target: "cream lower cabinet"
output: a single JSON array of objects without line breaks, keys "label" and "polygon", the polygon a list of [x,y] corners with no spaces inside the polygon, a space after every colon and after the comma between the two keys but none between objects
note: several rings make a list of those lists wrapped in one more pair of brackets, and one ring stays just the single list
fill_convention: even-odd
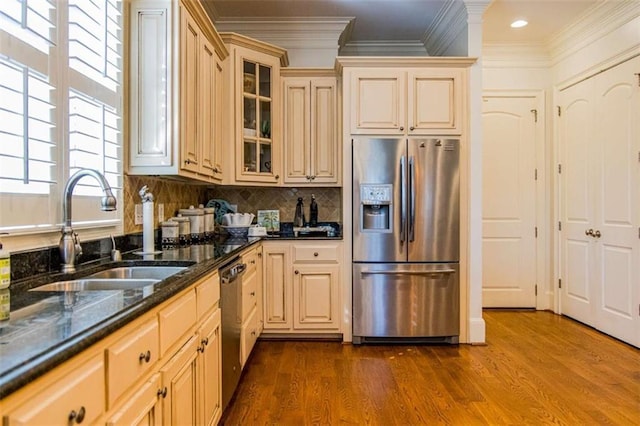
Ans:
[{"label": "cream lower cabinet", "polygon": [[263,242],[264,272],[264,333],[291,333],[295,334],[320,333],[339,333],[341,329],[340,313],[341,293],[341,264],[342,242],[322,241],[271,242]]},{"label": "cream lower cabinet", "polygon": [[118,425],[126,424],[149,425],[164,425],[187,424],[210,425],[217,424],[221,416],[221,318],[219,306],[219,280],[216,272],[201,279],[190,288],[159,306],[60,366],[1,401],[2,421],[3,426],[26,425],[68,425],[76,423]]},{"label": "cream lower cabinet", "polygon": [[221,129],[223,125],[222,118],[218,110],[222,108],[222,64],[228,53],[202,6],[197,2],[186,0],[131,0],[131,81],[130,100],[131,134],[128,173],[139,175],[174,175],[206,182],[216,182],[222,179]]},{"label": "cream lower cabinet", "polygon": [[338,60],[343,67],[343,72],[345,96],[349,97],[350,110],[348,124],[352,135],[367,134],[404,136],[427,135],[460,135],[463,131],[465,105],[463,101],[466,91],[467,67],[476,60],[467,58],[410,58],[402,59],[394,58],[393,63],[382,60],[369,63],[365,60],[345,58]]},{"label": "cream lower cabinet", "polygon": [[284,179],[284,184],[305,184],[329,186],[339,184],[340,152],[338,141],[339,132],[337,80],[332,71],[308,69],[301,70],[293,69],[282,69],[283,100]]}]

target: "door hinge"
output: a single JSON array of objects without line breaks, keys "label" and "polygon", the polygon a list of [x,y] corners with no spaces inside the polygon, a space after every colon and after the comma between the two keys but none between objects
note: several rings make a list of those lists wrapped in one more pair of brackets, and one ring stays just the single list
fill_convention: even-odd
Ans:
[{"label": "door hinge", "polygon": [[538,229],[536,225],[535,229],[535,233],[534,231],[535,235],[535,238],[539,237],[538,236]]},{"label": "door hinge", "polygon": [[539,285],[535,284],[534,291],[534,295],[537,296],[538,294],[538,286]]},{"label": "door hinge", "polygon": [[537,123],[538,119],[538,113],[537,109],[531,109],[530,112],[533,113],[534,117],[534,122]]},{"label": "door hinge", "polygon": [[638,153],[638,160],[640,163],[640,150]]},{"label": "door hinge", "polygon": [[558,164],[558,173],[561,174],[562,172],[562,168],[561,164]]},{"label": "door hinge", "polygon": [[557,106],[557,112],[559,118],[561,115],[561,107],[559,106]]},{"label": "door hinge", "polygon": [[634,76],[635,74],[638,78],[638,85],[640,88],[640,73],[635,73]]},{"label": "door hinge", "polygon": [[638,229],[638,237],[640,240],[640,226]]},{"label": "door hinge", "polygon": [[562,229],[561,223],[559,220],[558,225],[558,230],[561,231]]},{"label": "door hinge", "polygon": [[537,168],[535,169],[534,170],[534,180],[536,180],[537,182],[538,178],[538,172]]},{"label": "door hinge", "polygon": [[559,288],[561,289],[562,287],[562,283],[561,279],[558,280],[559,284]]}]

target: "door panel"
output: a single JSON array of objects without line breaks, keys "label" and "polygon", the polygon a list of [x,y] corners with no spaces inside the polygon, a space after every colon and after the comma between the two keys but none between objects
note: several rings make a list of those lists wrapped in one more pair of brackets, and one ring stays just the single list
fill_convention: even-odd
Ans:
[{"label": "door panel", "polygon": [[455,139],[410,139],[408,143],[409,163],[408,169],[409,189],[409,245],[408,260],[415,262],[454,262],[459,261],[459,141]]},{"label": "door panel", "polygon": [[598,272],[594,274],[594,285],[599,289],[597,311],[597,328],[623,340],[640,344],[637,338],[637,331],[640,326],[637,309],[640,299],[640,267],[638,263],[640,248],[638,229],[640,218],[640,167],[638,156],[640,152],[640,134],[637,123],[640,116],[640,90],[636,73],[640,70],[640,58],[636,58],[598,75],[595,79],[595,101],[598,123],[594,140],[595,155],[594,186],[594,197],[595,207],[594,228],[599,233],[592,243],[595,249],[595,257],[598,264]]},{"label": "door panel", "polygon": [[483,307],[536,307],[535,289],[536,279],[536,243],[535,239],[536,217],[536,197],[535,174],[536,163],[535,132],[535,118],[531,111],[536,108],[537,101],[536,97],[515,97],[485,96],[483,105]]},{"label": "door panel", "polygon": [[639,56],[562,91],[560,95],[563,115],[560,120],[560,152],[562,167],[560,185],[562,230],[560,236],[562,289],[561,294],[562,313],[584,322],[615,337],[636,345],[640,345],[640,317],[636,314],[640,303],[640,241],[638,234],[640,222],[640,193],[637,186],[640,181],[640,134],[638,122],[640,115],[640,92],[636,74],[640,66]]},{"label": "door panel", "polygon": [[595,113],[593,98],[593,81],[589,79],[565,90],[560,95],[562,109],[560,123],[560,160],[562,167],[560,178],[560,204],[562,229],[560,233],[561,249],[561,277],[562,281],[561,298],[562,313],[589,324],[595,324],[594,284],[593,255],[591,248],[592,237],[586,233],[594,226],[592,166]]}]

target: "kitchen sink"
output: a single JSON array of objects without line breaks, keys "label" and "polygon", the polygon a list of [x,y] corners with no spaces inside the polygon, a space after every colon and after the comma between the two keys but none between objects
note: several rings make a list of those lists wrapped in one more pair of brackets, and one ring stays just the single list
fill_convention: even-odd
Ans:
[{"label": "kitchen sink", "polygon": [[116,290],[128,290],[133,289],[146,288],[186,269],[186,266],[126,266],[124,267],[117,267],[101,271],[79,279],[60,281],[47,284],[32,289],[29,291],[93,291]]},{"label": "kitchen sink", "polygon": [[162,280],[158,279],[140,278],[133,279],[129,278],[83,278],[81,279],[54,282],[37,287],[30,290],[31,291],[94,291],[117,290],[125,290],[146,288]]},{"label": "kitchen sink", "polygon": [[107,269],[90,275],[84,278],[95,279],[150,279],[161,280],[185,270],[188,267],[182,266],[127,266],[123,267],[116,267],[111,269]]}]

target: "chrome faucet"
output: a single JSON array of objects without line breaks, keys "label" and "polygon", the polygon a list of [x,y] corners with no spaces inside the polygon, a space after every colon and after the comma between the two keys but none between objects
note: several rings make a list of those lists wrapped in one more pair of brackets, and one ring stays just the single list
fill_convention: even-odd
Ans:
[{"label": "chrome faucet", "polygon": [[75,272],[75,263],[78,257],[82,254],[82,250],[78,236],[73,230],[71,225],[72,197],[73,190],[77,182],[84,176],[92,176],[98,181],[104,193],[101,202],[101,210],[106,211],[112,211],[116,209],[116,199],[113,195],[112,191],[105,177],[97,171],[92,169],[81,169],[70,177],[65,186],[63,197],[63,214],[64,224],[62,230],[62,236],[59,243],[59,247],[61,260],[61,272],[66,273],[71,273]]}]

